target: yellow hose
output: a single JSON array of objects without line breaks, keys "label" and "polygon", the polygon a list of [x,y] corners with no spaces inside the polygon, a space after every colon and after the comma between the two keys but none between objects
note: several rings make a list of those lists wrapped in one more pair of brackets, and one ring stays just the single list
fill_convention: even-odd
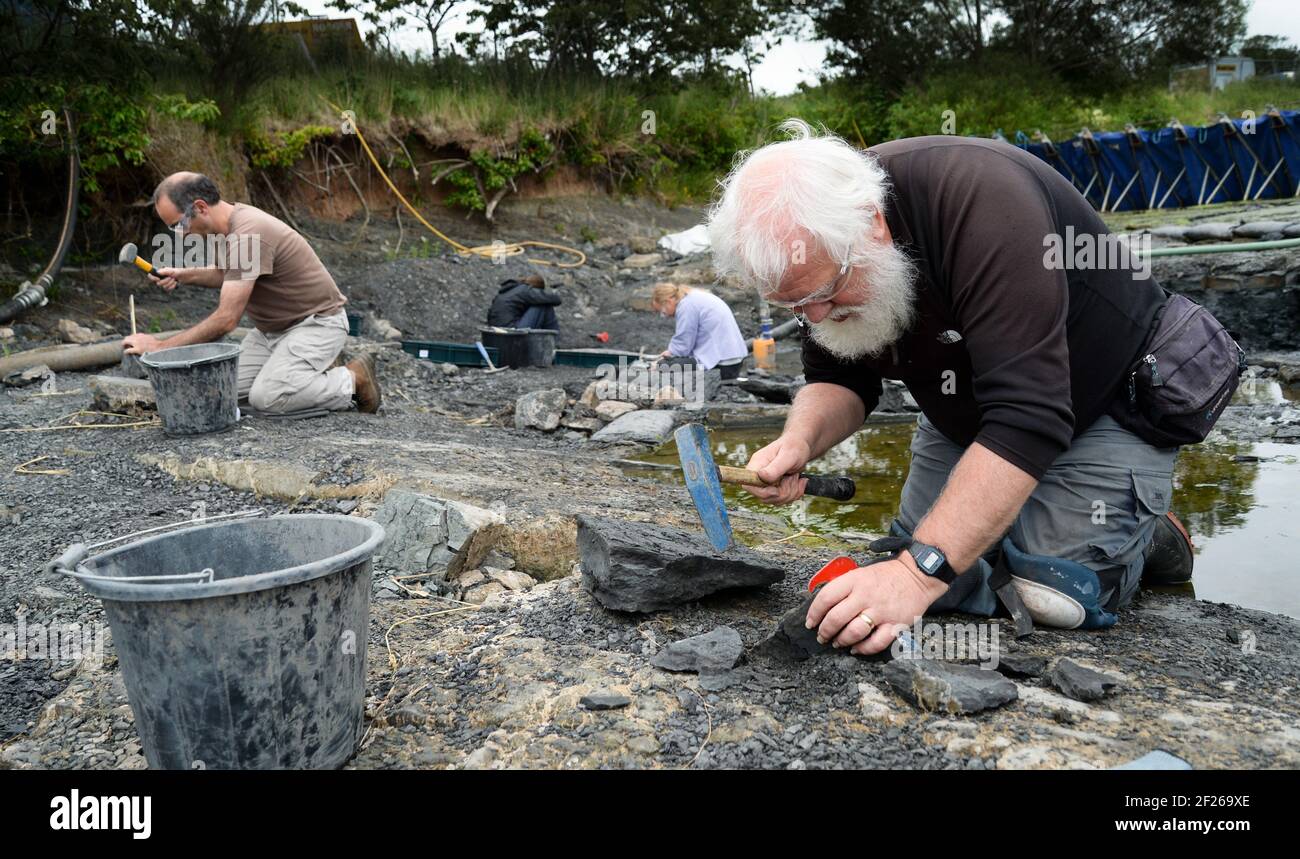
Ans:
[{"label": "yellow hose", "polygon": [[324,100],[346,120],[350,122],[368,158],[390,189],[421,225],[450,245],[461,255],[474,255],[498,259],[504,256],[513,256],[525,253],[525,247],[537,247],[551,249],[578,257],[576,262],[563,263],[528,257],[527,261],[535,264],[552,266],[560,268],[576,268],[586,263],[586,255],[578,249],[556,244],[533,240],[474,247],[467,246],[444,234],[426,220],[398,189],[378,161],[356,122],[348,118],[341,107],[326,99]]}]

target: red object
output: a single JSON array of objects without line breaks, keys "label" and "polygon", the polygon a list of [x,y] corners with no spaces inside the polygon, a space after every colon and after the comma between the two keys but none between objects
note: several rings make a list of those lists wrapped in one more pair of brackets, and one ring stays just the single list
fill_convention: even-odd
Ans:
[{"label": "red object", "polygon": [[608,343],[610,340],[610,336],[608,332],[600,332],[600,333],[592,335],[596,340],[602,343]]},{"label": "red object", "polygon": [[809,591],[813,592],[818,587],[860,566],[851,557],[841,556],[832,560],[822,567],[811,579],[808,586]]}]

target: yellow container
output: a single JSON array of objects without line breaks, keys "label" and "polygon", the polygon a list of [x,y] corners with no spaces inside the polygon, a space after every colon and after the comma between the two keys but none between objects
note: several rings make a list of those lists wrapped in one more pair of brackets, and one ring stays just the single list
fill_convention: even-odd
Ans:
[{"label": "yellow container", "polygon": [[765,338],[760,337],[754,339],[753,348],[754,364],[756,368],[770,372],[775,371],[776,364],[775,353],[775,340],[769,337]]}]

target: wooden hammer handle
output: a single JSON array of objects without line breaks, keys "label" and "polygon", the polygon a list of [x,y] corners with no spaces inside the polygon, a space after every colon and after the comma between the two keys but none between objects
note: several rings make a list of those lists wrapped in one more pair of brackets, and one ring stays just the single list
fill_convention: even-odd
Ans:
[{"label": "wooden hammer handle", "polygon": [[[844,501],[851,499],[856,494],[856,487],[853,481],[846,477],[831,477],[801,473],[800,476],[808,480],[804,494]],[[726,466],[718,466],[719,482],[752,486],[762,486],[769,485],[755,472],[748,469]]]}]

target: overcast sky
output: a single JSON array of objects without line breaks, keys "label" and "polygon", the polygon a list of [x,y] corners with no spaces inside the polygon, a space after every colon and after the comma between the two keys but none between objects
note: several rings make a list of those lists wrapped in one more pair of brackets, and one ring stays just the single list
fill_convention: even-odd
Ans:
[{"label": "overcast sky", "polygon": [[[785,40],[770,51],[754,71],[754,86],[780,95],[793,91],[801,81],[814,82],[824,57],[825,47],[819,42]],[[1300,0],[1254,0],[1248,19],[1249,35],[1268,34],[1283,36],[1300,45]],[[429,50],[428,36],[422,27],[409,25],[393,39],[397,45],[408,50]],[[444,44],[457,33],[468,28],[463,11],[455,19],[449,18],[439,37]],[[324,0],[306,0],[303,4],[314,14],[335,17],[338,13],[326,8]]]}]

